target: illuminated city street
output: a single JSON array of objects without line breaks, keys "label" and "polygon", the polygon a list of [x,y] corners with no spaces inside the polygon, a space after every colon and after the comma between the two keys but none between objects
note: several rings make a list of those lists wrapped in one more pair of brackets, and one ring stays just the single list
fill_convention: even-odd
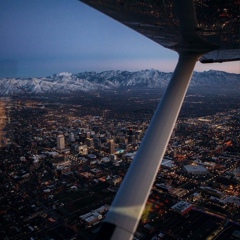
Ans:
[{"label": "illuminated city street", "polygon": [[[146,109],[144,105],[154,106],[153,95],[160,96],[157,92],[150,95],[142,90],[139,96],[137,91],[128,94],[120,92],[104,97],[92,94],[92,100],[83,95],[78,101],[73,104],[74,98],[60,95],[55,100],[48,98],[16,98],[2,103],[2,110],[5,115],[7,108],[10,121],[4,121],[6,134],[5,146],[1,147],[2,194],[1,203],[1,235],[10,237],[10,239],[27,239],[31,236],[38,240],[48,236],[58,239],[93,239],[106,214],[148,126],[152,112],[142,110],[131,115],[136,103],[141,103],[142,109]],[[176,239],[180,237],[184,239],[221,239],[222,234],[227,235],[240,228],[239,200],[239,109],[226,110],[215,112],[223,104],[217,100],[212,102],[214,106],[211,113],[209,108],[207,116],[200,112],[191,116],[191,105],[208,103],[208,96],[188,96],[185,109],[178,120],[150,195],[136,234],[139,239],[150,239],[158,235],[164,235],[165,239]],[[108,98],[119,98],[123,93],[126,99],[112,108],[110,102],[107,106]],[[93,108],[89,108],[96,97],[99,102]],[[239,100],[234,96],[228,104],[234,104]],[[125,108],[130,100],[131,106]],[[183,205],[178,207],[182,200]]]}]

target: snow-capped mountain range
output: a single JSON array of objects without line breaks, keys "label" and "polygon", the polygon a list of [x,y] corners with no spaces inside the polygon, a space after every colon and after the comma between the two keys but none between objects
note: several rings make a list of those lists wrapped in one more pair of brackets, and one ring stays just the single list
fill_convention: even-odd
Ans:
[{"label": "snow-capped mountain range", "polygon": [[[161,72],[157,70],[152,69],[150,70],[145,70],[133,72],[123,71],[106,71],[98,73],[96,72],[85,72],[74,74],[66,72],[55,74],[51,76],[39,78],[4,78],[0,79],[0,96],[6,96],[26,94],[55,93],[70,93],[80,91],[88,91],[112,89],[127,87],[146,88],[162,88],[166,87],[172,75],[172,73]],[[194,72],[191,82],[190,87],[225,87],[227,86],[236,88],[240,88],[240,74],[236,74],[211,70],[206,72]]]}]

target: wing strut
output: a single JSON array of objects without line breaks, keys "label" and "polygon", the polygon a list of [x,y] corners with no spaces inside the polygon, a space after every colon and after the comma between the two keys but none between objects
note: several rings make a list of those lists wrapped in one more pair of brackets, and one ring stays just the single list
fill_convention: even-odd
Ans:
[{"label": "wing strut", "polygon": [[196,62],[201,55],[196,54],[180,53],[178,63],[164,95],[155,113],[139,149],[121,185],[105,219],[102,227],[99,232],[98,240],[128,240],[132,239],[143,211],[150,192],[164,155],[167,146],[184,99],[185,95],[187,91]]}]

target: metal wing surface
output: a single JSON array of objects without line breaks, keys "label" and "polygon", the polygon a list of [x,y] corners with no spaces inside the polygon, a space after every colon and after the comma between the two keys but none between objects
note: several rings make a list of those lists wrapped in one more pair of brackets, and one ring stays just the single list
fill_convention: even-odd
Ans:
[{"label": "metal wing surface", "polygon": [[[161,45],[165,47],[178,52],[186,49],[190,49],[194,43],[195,36],[187,36],[187,31],[183,31],[176,9],[181,5],[181,0],[95,0],[80,0],[83,2],[107,15],[138,32]],[[201,63],[220,62],[240,60],[240,0],[193,0],[195,9],[196,23],[194,28],[190,31],[211,45],[214,49],[203,55],[200,59]],[[181,9],[184,11],[185,7],[182,3]]]}]

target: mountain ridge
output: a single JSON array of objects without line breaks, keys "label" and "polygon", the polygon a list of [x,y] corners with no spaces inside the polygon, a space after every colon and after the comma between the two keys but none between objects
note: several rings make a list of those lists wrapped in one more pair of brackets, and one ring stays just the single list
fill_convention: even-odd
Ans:
[{"label": "mountain ridge", "polygon": [[[170,80],[173,73],[171,72],[163,72],[153,69],[148,69],[144,70],[132,72],[118,70],[114,70],[99,72],[83,72],[75,74],[67,72],[62,72],[45,77],[37,78],[0,78],[0,96],[9,96],[17,94],[29,94],[52,93],[69,93],[81,91],[109,90],[127,87],[138,88],[165,88]],[[210,70],[203,72],[194,72],[192,78],[190,85],[190,88],[201,87],[229,87],[240,88],[240,74],[230,73],[220,71]]]}]

